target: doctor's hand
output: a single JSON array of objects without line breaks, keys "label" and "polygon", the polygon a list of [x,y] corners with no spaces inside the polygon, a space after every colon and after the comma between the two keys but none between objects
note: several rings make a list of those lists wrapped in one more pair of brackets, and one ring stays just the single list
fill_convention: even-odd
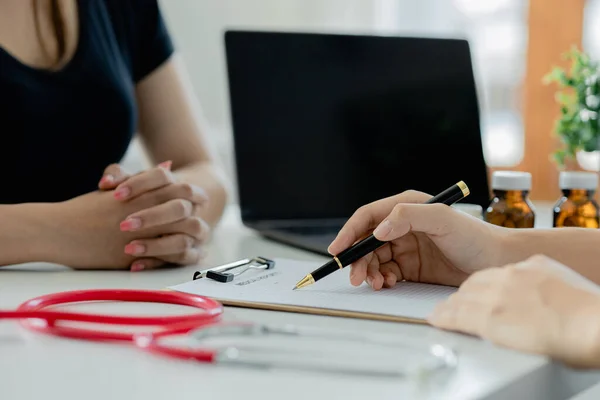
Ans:
[{"label": "doctor's hand", "polygon": [[597,286],[572,270],[545,256],[535,256],[527,260],[513,265],[477,272],[467,279],[455,294],[438,306],[428,320],[432,326],[479,336],[496,344],[527,352],[546,355],[574,367],[585,368],[600,368],[600,293]]},{"label": "doctor's hand", "polygon": [[500,247],[502,228],[489,224],[444,204],[417,204],[426,202],[431,196],[422,192],[408,191],[395,196],[376,201],[358,209],[342,228],[328,250],[333,255],[338,254],[359,240],[373,233],[377,239],[389,242],[351,265],[350,279],[352,284],[358,286],[365,280],[373,289],[378,290],[384,287],[392,287],[396,282],[404,280],[447,285],[458,286],[472,273],[486,267],[500,265]]},{"label": "doctor's hand", "polygon": [[[168,188],[174,194],[174,198],[163,204],[159,204],[131,214],[121,221],[120,230],[126,232],[135,232],[143,235],[150,229],[165,227],[186,219],[194,219],[202,233],[203,240],[207,238],[210,230],[209,225],[197,216],[197,212],[208,200],[205,192],[197,186],[178,182],[170,171],[171,162],[167,161],[155,167],[134,175],[130,174],[117,164],[113,164],[107,167],[99,184],[100,190],[114,190],[113,194],[115,199],[125,204],[145,194],[159,189]],[[131,270],[151,269],[166,263],[180,264],[182,259],[188,259],[185,255],[188,246],[182,246],[183,242],[191,242],[195,251],[200,255],[202,242],[198,237],[190,236],[183,232],[178,232],[160,237],[135,240],[128,244],[124,249],[126,253],[137,257]]]}]

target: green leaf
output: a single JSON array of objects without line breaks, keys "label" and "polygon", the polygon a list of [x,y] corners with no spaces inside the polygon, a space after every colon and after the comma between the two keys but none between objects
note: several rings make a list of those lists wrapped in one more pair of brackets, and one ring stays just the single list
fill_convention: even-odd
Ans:
[{"label": "green leaf", "polygon": [[592,109],[587,106],[587,96],[600,95],[600,74],[599,63],[595,60],[591,60],[589,55],[574,46],[561,56],[570,64],[568,69],[561,68],[556,66],[543,78],[546,84],[557,83],[558,89],[555,98],[560,107],[560,114],[554,125],[554,133],[560,140],[564,147],[551,155],[558,165],[563,166],[567,158],[574,158],[579,150],[591,151],[599,149],[598,143],[600,136],[600,118],[598,114],[585,121],[581,120],[581,110],[588,110],[596,113],[600,112],[600,103]]},{"label": "green leaf", "polygon": [[594,138],[592,138],[584,143],[583,148],[583,150],[589,152],[593,151],[598,150],[597,146],[598,144],[596,139]]},{"label": "green leaf", "polygon": [[568,78],[565,71],[562,68],[558,67],[554,67],[554,69],[548,74],[543,78],[543,82],[546,84],[554,83],[555,82],[561,85],[566,85]]},{"label": "green leaf", "polygon": [[[577,105],[577,98],[575,94],[571,93],[566,93],[562,91],[556,93],[555,97],[558,103],[567,108],[569,111],[572,107]],[[568,111],[564,113],[566,114]]]},{"label": "green leaf", "polygon": [[561,167],[565,165],[566,154],[565,151],[561,150],[557,150],[553,155],[553,157],[556,163]]}]

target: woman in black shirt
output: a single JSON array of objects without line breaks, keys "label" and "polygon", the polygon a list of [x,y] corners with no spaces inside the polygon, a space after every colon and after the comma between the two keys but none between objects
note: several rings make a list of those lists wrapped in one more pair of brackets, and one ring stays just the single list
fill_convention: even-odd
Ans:
[{"label": "woman in black shirt", "polygon": [[[221,217],[226,200],[225,181],[206,142],[205,133],[192,106],[190,88],[182,81],[182,70],[156,0],[46,0],[40,1],[4,0],[0,3],[0,128],[3,141],[0,151],[5,173],[0,194],[0,265],[39,261],[58,263],[76,268],[129,268],[134,271],[170,264],[193,264],[201,258],[201,244]],[[136,132],[156,166],[131,177],[118,166]]]}]

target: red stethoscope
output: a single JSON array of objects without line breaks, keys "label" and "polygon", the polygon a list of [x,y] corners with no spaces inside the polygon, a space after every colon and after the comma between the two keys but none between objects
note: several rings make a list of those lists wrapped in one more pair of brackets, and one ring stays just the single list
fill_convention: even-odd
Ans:
[{"label": "red stethoscope", "polygon": [[[201,296],[171,291],[133,290],[111,290],[87,290],[63,292],[36,297],[23,303],[13,311],[0,311],[0,319],[17,319],[27,329],[50,335],[90,341],[128,342],[153,352],[206,362],[214,362],[217,351],[209,349],[197,349],[173,348],[161,345],[157,341],[158,337],[183,334],[202,327],[219,323],[224,307],[215,300]],[[121,316],[48,310],[49,307],[68,304],[95,301],[115,301],[161,303],[188,306],[201,310],[192,314],[171,316]],[[154,332],[141,334],[66,326],[64,322],[75,322],[110,325],[156,327]]]},{"label": "red stethoscope", "polygon": [[[282,359],[265,357],[264,350],[258,356],[240,350],[240,346],[210,347],[202,343],[209,339],[235,336],[250,338],[276,336],[298,339],[302,338],[325,339],[336,342],[347,341],[363,344],[383,345],[386,349],[407,348],[403,343],[381,343],[364,334],[315,331],[306,331],[290,325],[278,326],[250,323],[225,323],[220,320],[224,310],[222,304],[213,299],[198,295],[171,291],[101,289],[63,292],[36,297],[23,303],[13,311],[0,311],[0,319],[16,319],[27,329],[44,334],[80,340],[129,343],[148,352],[164,356],[207,363],[260,368],[286,368],[367,376],[398,378],[407,376],[406,368],[392,369],[387,366],[365,366],[362,361],[354,365],[347,364],[327,365],[323,359],[308,363],[287,351]],[[191,314],[172,316],[122,316],[49,310],[53,306],[96,301],[116,301],[173,304],[193,307],[200,311]],[[452,369],[456,366],[457,358],[453,350],[438,344],[425,347],[423,357],[429,358],[427,366],[416,370],[418,374]],[[152,332],[138,333],[112,331],[66,326],[66,322],[128,326],[139,326],[156,327]],[[167,345],[163,339],[185,334],[195,340],[195,346],[179,346]]]}]

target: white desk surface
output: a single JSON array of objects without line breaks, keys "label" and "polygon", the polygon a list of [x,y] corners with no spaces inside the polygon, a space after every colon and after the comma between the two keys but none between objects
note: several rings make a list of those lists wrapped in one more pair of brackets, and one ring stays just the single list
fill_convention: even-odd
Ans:
[{"label": "white desk surface", "polygon": [[597,384],[587,389],[571,398],[570,400],[596,400],[600,399],[600,383]]},{"label": "white desk surface", "polygon": [[[565,399],[585,389],[598,380],[596,375],[573,373],[541,357],[523,354],[500,348],[474,338],[436,330],[426,326],[325,317],[234,308],[226,308],[225,319],[246,320],[279,324],[283,323],[383,333],[420,340],[424,343],[437,342],[454,346],[460,354],[459,366],[449,381],[426,396],[419,397],[401,380],[396,381],[291,372],[232,369],[162,358],[144,353],[124,345],[90,343],[50,337],[28,332],[11,321],[0,323],[0,399],[12,400],[49,398],[79,400],[132,399],[277,399],[330,398],[353,399],[416,399],[421,398],[464,399]],[[149,271],[139,273],[102,271],[84,272],[51,265],[24,265],[0,269],[0,308],[13,308],[29,298],[53,292],[91,288],[132,288],[159,289],[190,280],[196,267]],[[282,257],[309,260],[324,260],[319,256],[267,241],[240,225],[236,208],[231,208],[216,232],[204,264],[215,265],[251,256]],[[116,308],[120,312],[172,312],[170,308],[134,304]],[[113,305],[99,306],[102,311],[115,309]],[[401,354],[390,354],[390,357],[401,358]],[[86,305],[86,310],[97,309]],[[309,387],[308,393],[301,389]]]}]

